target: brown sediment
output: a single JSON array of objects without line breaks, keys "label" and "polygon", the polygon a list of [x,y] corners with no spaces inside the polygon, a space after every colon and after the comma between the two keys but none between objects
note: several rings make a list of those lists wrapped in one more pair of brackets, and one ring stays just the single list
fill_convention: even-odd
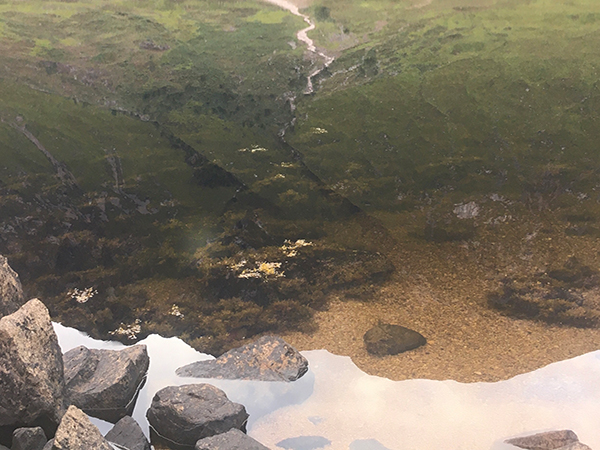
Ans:
[{"label": "brown sediment", "polygon": [[[489,309],[477,301],[466,299],[459,292],[441,291],[424,282],[414,280],[410,283],[391,284],[382,290],[380,300],[370,302],[333,300],[328,311],[317,312],[315,319],[318,329],[314,334],[288,333],[282,337],[299,350],[326,349],[335,354],[350,356],[356,365],[367,373],[397,380],[417,378],[434,379],[452,379],[463,382],[496,381],[534,370],[554,362],[567,359],[598,349],[600,342],[600,330],[565,327],[507,317]],[[394,356],[376,357],[367,353],[361,336],[379,320],[406,326],[422,333],[429,340],[424,347]]]},{"label": "brown sediment", "polygon": [[[502,240],[482,241],[478,249],[468,248],[466,244],[455,243],[438,246],[424,243],[400,250],[391,256],[398,270],[394,278],[382,287],[378,295],[370,301],[333,298],[327,310],[315,313],[316,331],[311,334],[296,332],[285,333],[282,338],[300,350],[325,349],[335,354],[350,356],[356,365],[367,373],[396,380],[420,378],[441,380],[451,379],[463,382],[497,381],[535,370],[551,363],[571,358],[600,348],[600,329],[596,327],[581,328],[507,316],[489,306],[488,294],[498,288],[498,278],[507,275],[529,277],[539,269],[543,270],[543,263],[561,262],[573,254],[579,255],[593,267],[599,267],[597,240],[563,237],[559,240],[544,237],[531,249],[534,257],[526,262],[519,258],[518,248],[524,241],[506,234]],[[425,346],[398,355],[379,357],[368,354],[363,343],[363,334],[380,321],[401,325],[422,333],[428,339]],[[505,251],[493,251],[501,242]]]}]

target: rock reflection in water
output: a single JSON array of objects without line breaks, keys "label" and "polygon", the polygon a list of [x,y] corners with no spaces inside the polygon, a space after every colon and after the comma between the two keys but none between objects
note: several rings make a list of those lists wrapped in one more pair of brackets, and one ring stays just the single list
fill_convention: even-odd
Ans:
[{"label": "rock reflection in water", "polygon": [[286,450],[316,450],[322,448],[327,447],[331,445],[331,441],[321,436],[297,436],[299,437],[288,438],[281,441],[276,444],[277,446]]}]

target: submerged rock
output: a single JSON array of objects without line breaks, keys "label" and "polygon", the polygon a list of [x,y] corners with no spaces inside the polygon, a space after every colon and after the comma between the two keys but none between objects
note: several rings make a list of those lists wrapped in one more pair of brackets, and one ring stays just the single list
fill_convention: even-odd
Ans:
[{"label": "submerged rock", "polygon": [[24,298],[21,283],[18,274],[9,266],[8,261],[4,256],[0,255],[0,317],[14,313],[23,304]]},{"label": "submerged rock", "polygon": [[241,431],[237,429],[231,429],[228,432],[202,439],[196,442],[195,446],[195,450],[269,450],[269,449],[257,441]]},{"label": "submerged rock", "polygon": [[161,436],[180,445],[192,446],[200,439],[227,432],[233,428],[244,429],[248,415],[243,405],[231,402],[223,391],[209,384],[194,384],[190,385],[166,387],[155,394],[147,414],[148,421],[155,431]]},{"label": "submerged rock", "polygon": [[29,427],[25,428],[20,428],[14,431],[11,450],[42,450],[47,442],[46,435],[41,427]]},{"label": "submerged rock", "polygon": [[114,423],[133,412],[138,393],[145,380],[149,364],[149,359],[145,345],[139,345],[120,350],[91,350],[81,346],[68,351],[64,356],[65,380],[67,396],[70,402],[92,416]]},{"label": "submerged rock", "polygon": [[418,347],[426,344],[426,339],[420,333],[402,326],[382,323],[381,323],[366,332],[363,338],[368,352],[377,356],[393,355],[417,348]]},{"label": "submerged rock", "polygon": [[101,434],[97,427],[92,424],[86,414],[75,406],[71,405],[63,417],[55,435],[52,450],[114,450],[108,442]]},{"label": "submerged rock", "polygon": [[125,416],[115,424],[115,426],[105,435],[105,439],[112,443],[116,444],[129,450],[151,450],[150,444],[139,425],[131,416]]},{"label": "submerged rock", "polygon": [[587,446],[579,447],[571,447],[577,444],[582,445],[574,432],[570,430],[558,430],[556,431],[552,431],[540,433],[528,436],[510,439],[505,441],[507,443],[522,448],[530,450],[552,450],[556,449],[567,450],[575,450],[587,448]]},{"label": "submerged rock", "polygon": [[269,381],[295,381],[304,375],[308,369],[308,361],[301,354],[279,337],[265,336],[252,343],[229,351],[214,360],[199,361],[182,367],[176,370],[177,375],[185,377],[234,379]]},{"label": "submerged rock", "polygon": [[0,435],[12,434],[15,429],[25,426],[42,426],[47,436],[53,436],[64,412],[64,387],[62,354],[47,309],[40,300],[34,299],[26,303],[16,312],[0,319]]}]

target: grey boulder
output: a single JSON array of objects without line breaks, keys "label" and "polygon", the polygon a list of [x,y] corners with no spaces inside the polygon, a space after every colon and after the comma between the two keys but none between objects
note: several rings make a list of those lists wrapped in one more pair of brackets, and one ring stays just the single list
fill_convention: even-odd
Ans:
[{"label": "grey boulder", "polygon": [[393,355],[417,348],[418,347],[426,344],[426,339],[420,333],[402,326],[382,323],[381,323],[367,331],[363,337],[366,348],[369,353],[378,356]]},{"label": "grey boulder", "polygon": [[91,423],[87,415],[75,406],[71,405],[64,416],[56,432],[51,450],[113,450],[112,447],[101,434],[97,427]]},{"label": "grey boulder", "polygon": [[42,450],[47,442],[46,435],[41,427],[29,427],[25,428],[20,428],[15,430],[13,434],[12,445],[11,450]]},{"label": "grey boulder", "polygon": [[179,368],[176,373],[180,376],[185,377],[235,379],[269,381],[294,381],[303,376],[308,371],[308,361],[301,354],[279,337],[265,336],[254,342],[241,347],[230,350],[214,360],[199,361]]},{"label": "grey boulder", "polygon": [[66,392],[69,402],[90,415],[114,423],[133,412],[138,393],[145,380],[149,364],[149,359],[145,345],[137,345],[119,351],[107,350],[93,350],[80,346],[69,351],[64,356],[64,365]]},{"label": "grey boulder", "polygon": [[105,435],[105,439],[112,443],[116,444],[129,450],[151,450],[150,444],[141,429],[138,423],[130,416],[125,416],[115,424],[115,426]]},{"label": "grey boulder", "polygon": [[269,450],[269,449],[257,441],[241,431],[237,429],[231,429],[228,432],[205,438],[196,442],[195,446],[195,450]]},{"label": "grey boulder", "polygon": [[181,386],[172,386],[164,388],[156,393],[147,414],[148,421],[157,434],[177,444],[192,446],[200,439],[226,432],[233,428],[244,429],[248,415],[243,405],[231,402],[223,391],[209,384],[193,384]]},{"label": "grey boulder", "polygon": [[56,335],[53,329],[48,311],[41,301],[34,299],[26,303],[16,312],[0,319],[0,427],[5,435],[9,430],[11,435],[15,428],[39,426],[43,428],[47,436],[53,436],[64,412],[64,388],[62,355]]},{"label": "grey boulder", "polygon": [[557,450],[590,450],[592,449],[588,446],[580,442],[576,442],[563,447],[561,447]]},{"label": "grey boulder", "polygon": [[576,434],[570,430],[558,430],[556,431],[552,431],[540,433],[528,436],[510,439],[505,441],[507,443],[522,448],[530,450],[555,450],[559,449],[564,450],[582,450],[588,447],[580,443]]},{"label": "grey boulder", "polygon": [[0,255],[0,317],[14,313],[23,304],[24,300],[22,286],[17,273],[10,267],[7,260],[4,256]]}]

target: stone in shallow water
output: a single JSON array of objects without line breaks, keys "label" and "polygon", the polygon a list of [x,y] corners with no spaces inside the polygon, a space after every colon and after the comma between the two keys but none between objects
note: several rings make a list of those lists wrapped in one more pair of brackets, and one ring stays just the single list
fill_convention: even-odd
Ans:
[{"label": "stone in shallow water", "polygon": [[115,426],[104,436],[108,441],[123,447],[129,450],[151,450],[150,444],[141,429],[138,423],[130,416],[125,416],[115,424]]},{"label": "stone in shallow water", "polygon": [[145,380],[149,365],[149,359],[146,347],[141,344],[121,350],[91,350],[81,346],[68,351],[64,356],[65,380],[68,397],[71,403],[78,407],[91,416],[114,423],[133,412],[138,392]]},{"label": "stone in shallow water", "polygon": [[41,301],[34,299],[26,303],[16,312],[0,319],[0,397],[2,404],[0,408],[0,436],[4,443],[6,435],[11,439],[14,429],[25,426],[41,426],[48,437],[53,435],[64,413],[64,388],[62,355],[57,338],[51,323],[48,311]]},{"label": "stone in shallow water", "polygon": [[558,430],[556,431],[552,431],[540,433],[528,436],[510,439],[505,441],[507,443],[522,448],[530,450],[551,450],[560,449],[580,442],[576,434],[570,430]]},{"label": "stone in shallow water", "polygon": [[257,441],[247,435],[238,429],[231,429],[228,432],[202,439],[196,442],[195,450],[269,450],[269,449]]},{"label": "stone in shallow water", "polygon": [[331,445],[331,441],[322,436],[296,436],[298,437],[288,438],[281,441],[276,444],[277,446],[287,450],[315,450],[326,447]]},{"label": "stone in shallow water", "polygon": [[25,428],[20,428],[14,431],[11,450],[42,450],[47,442],[46,435],[41,427],[27,427]]},{"label": "stone in shallow water", "polygon": [[226,432],[233,428],[244,429],[247,421],[248,415],[243,405],[231,402],[223,391],[209,384],[192,384],[181,386],[169,386],[157,392],[154,397],[147,413],[147,417],[150,424],[159,435],[177,444],[192,446],[199,440],[203,438]]},{"label": "stone in shallow water", "polygon": [[263,336],[255,342],[229,351],[214,360],[199,361],[177,369],[177,375],[185,377],[235,379],[269,381],[294,381],[303,376],[308,371],[308,361],[301,354],[279,337],[269,336]]},{"label": "stone in shallow water", "polygon": [[426,344],[426,339],[419,333],[413,330],[397,325],[380,323],[366,332],[364,336],[364,340],[367,351],[372,354],[378,356],[393,355],[417,348],[418,347]]},{"label": "stone in shallow water", "polygon": [[86,414],[75,406],[71,405],[63,417],[55,435],[52,450],[114,450],[108,442],[101,434],[97,427],[92,424]]}]

